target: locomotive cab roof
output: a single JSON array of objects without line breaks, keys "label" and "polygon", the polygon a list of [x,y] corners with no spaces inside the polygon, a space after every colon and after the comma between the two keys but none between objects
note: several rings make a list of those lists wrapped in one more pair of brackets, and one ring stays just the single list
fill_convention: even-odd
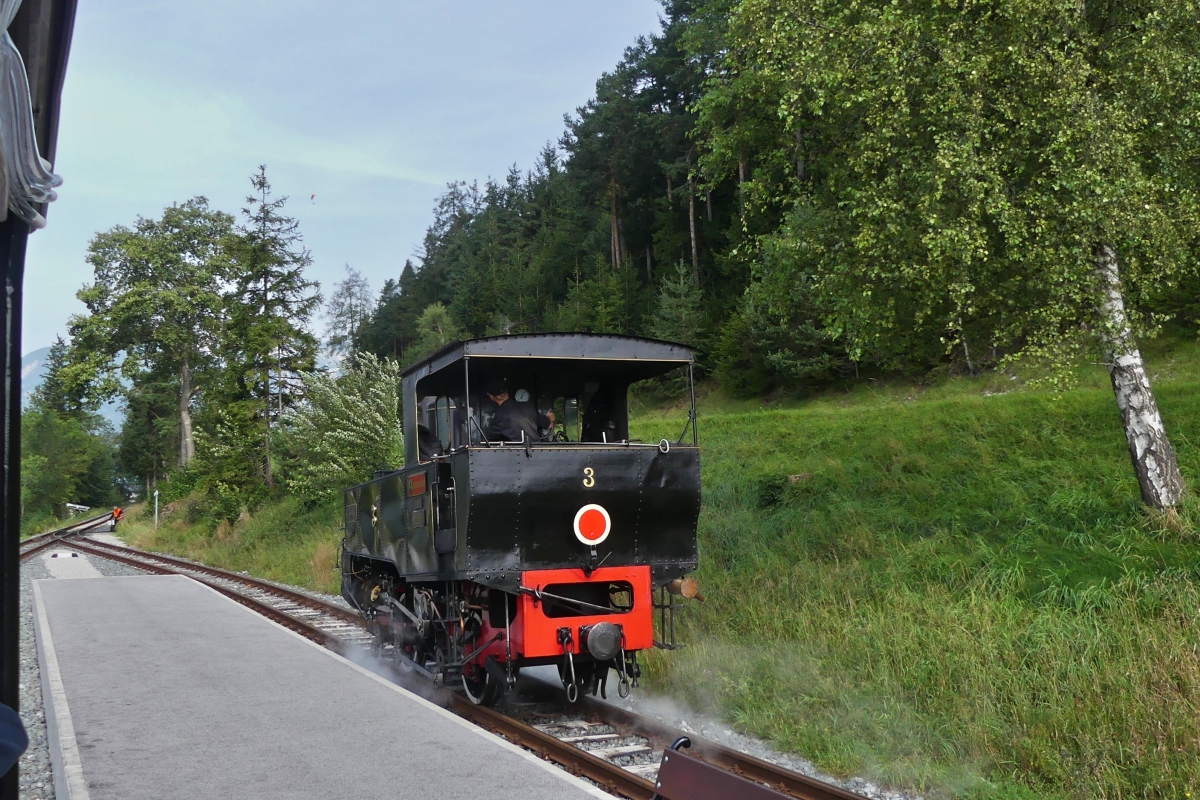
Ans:
[{"label": "locomotive cab roof", "polygon": [[[497,336],[452,342],[431,355],[412,364],[402,371],[406,463],[416,463],[419,453],[425,461],[425,439],[436,435],[444,452],[466,446],[492,444],[483,433],[490,410],[495,408],[482,388],[495,379],[506,380],[518,401],[534,403],[539,409],[557,410],[560,423],[603,408],[610,433],[595,436],[589,441],[611,443],[628,440],[627,391],[630,384],[662,375],[694,364],[694,349],[682,344],[626,335],[575,333],[548,333]],[[559,441],[588,441],[588,435],[579,428],[573,437],[565,428]]]}]

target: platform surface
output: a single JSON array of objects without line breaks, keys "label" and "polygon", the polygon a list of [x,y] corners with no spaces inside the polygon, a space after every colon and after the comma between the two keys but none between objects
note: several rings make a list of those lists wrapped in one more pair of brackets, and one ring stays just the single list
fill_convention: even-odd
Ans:
[{"label": "platform surface", "polygon": [[[44,677],[58,673],[60,689],[50,687],[45,704],[68,751],[56,755],[75,774],[69,800],[193,798],[396,798],[570,800],[609,795],[279,626],[190,579],[173,576],[144,576],[35,581],[35,612]],[[70,748],[72,731],[77,750],[74,763]]]}]

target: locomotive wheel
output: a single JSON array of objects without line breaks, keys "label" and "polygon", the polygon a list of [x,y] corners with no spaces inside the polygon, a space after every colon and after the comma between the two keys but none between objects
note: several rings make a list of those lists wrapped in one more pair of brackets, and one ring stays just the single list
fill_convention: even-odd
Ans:
[{"label": "locomotive wheel", "polygon": [[500,686],[496,683],[486,669],[477,666],[474,677],[469,677],[465,670],[462,674],[462,684],[467,698],[475,705],[493,706],[501,695]]}]

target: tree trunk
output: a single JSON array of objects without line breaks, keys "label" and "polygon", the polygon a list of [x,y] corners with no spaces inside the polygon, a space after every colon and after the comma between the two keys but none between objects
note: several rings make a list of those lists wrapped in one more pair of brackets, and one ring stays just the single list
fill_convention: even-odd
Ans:
[{"label": "tree trunk", "polygon": [[[269,362],[265,366],[265,414],[266,430],[263,469],[265,482],[268,487],[274,488],[271,466],[271,434],[272,430],[271,419],[271,384]],[[269,286],[265,275],[263,285],[264,315],[269,314]]]},{"label": "tree trunk", "polygon": [[271,435],[272,431],[271,418],[272,414],[271,403],[271,383],[269,366],[266,370],[266,378],[265,418],[266,428],[265,443],[263,463],[263,473],[266,485],[273,488],[273,479],[271,465]]},{"label": "tree trunk", "polygon": [[652,268],[652,257],[650,245],[646,245],[646,273],[647,285],[653,285]]},{"label": "tree trunk", "polygon": [[691,243],[691,253],[693,272],[693,284],[699,285],[698,245],[697,240],[695,208],[695,184],[689,176],[688,187],[689,213],[689,224]]},{"label": "tree trunk", "polygon": [[738,202],[739,214],[744,214],[744,192],[741,185],[746,182],[746,161],[740,160],[738,166]]},{"label": "tree trunk", "polygon": [[1105,360],[1124,427],[1127,443],[1144,502],[1157,509],[1170,509],[1179,504],[1185,489],[1173,449],[1168,439],[1141,355],[1127,322],[1116,253],[1109,244],[1100,244],[1096,250],[1096,264],[1107,293],[1101,308],[1104,325],[1101,335],[1105,348]]},{"label": "tree trunk", "polygon": [[713,220],[713,207],[711,189],[706,189],[706,199],[707,221],[711,223]]},{"label": "tree trunk", "polygon": [[185,357],[180,368],[179,378],[180,382],[179,405],[179,410],[181,429],[181,441],[179,462],[180,466],[187,466],[195,454],[194,434],[192,420],[190,412],[190,400],[194,392],[189,358]]},{"label": "tree trunk", "polygon": [[797,130],[795,134],[796,148],[796,175],[798,180],[803,181],[806,176],[806,163],[803,154],[803,131]]},{"label": "tree trunk", "polygon": [[617,270],[621,265],[620,238],[617,211],[617,187],[614,175],[610,175],[610,243],[612,255],[612,267]]},{"label": "tree trunk", "polygon": [[668,207],[673,209],[673,188],[672,179],[669,171],[666,175],[667,191]]}]

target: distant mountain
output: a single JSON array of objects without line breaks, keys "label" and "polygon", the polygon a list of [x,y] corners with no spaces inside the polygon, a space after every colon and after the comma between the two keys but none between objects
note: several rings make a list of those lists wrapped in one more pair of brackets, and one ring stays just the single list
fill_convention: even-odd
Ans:
[{"label": "distant mountain", "polygon": [[34,390],[40,385],[46,374],[46,361],[50,348],[44,347],[24,355],[22,359],[21,374],[22,408],[27,407],[32,397]]},{"label": "distant mountain", "polygon": [[[45,378],[47,366],[46,361],[50,348],[46,347],[25,354],[22,359],[21,385],[22,409],[28,407],[34,392]],[[103,405],[99,410],[99,414],[111,423],[115,428],[119,430],[123,421],[123,404],[119,401],[113,401]]]}]

